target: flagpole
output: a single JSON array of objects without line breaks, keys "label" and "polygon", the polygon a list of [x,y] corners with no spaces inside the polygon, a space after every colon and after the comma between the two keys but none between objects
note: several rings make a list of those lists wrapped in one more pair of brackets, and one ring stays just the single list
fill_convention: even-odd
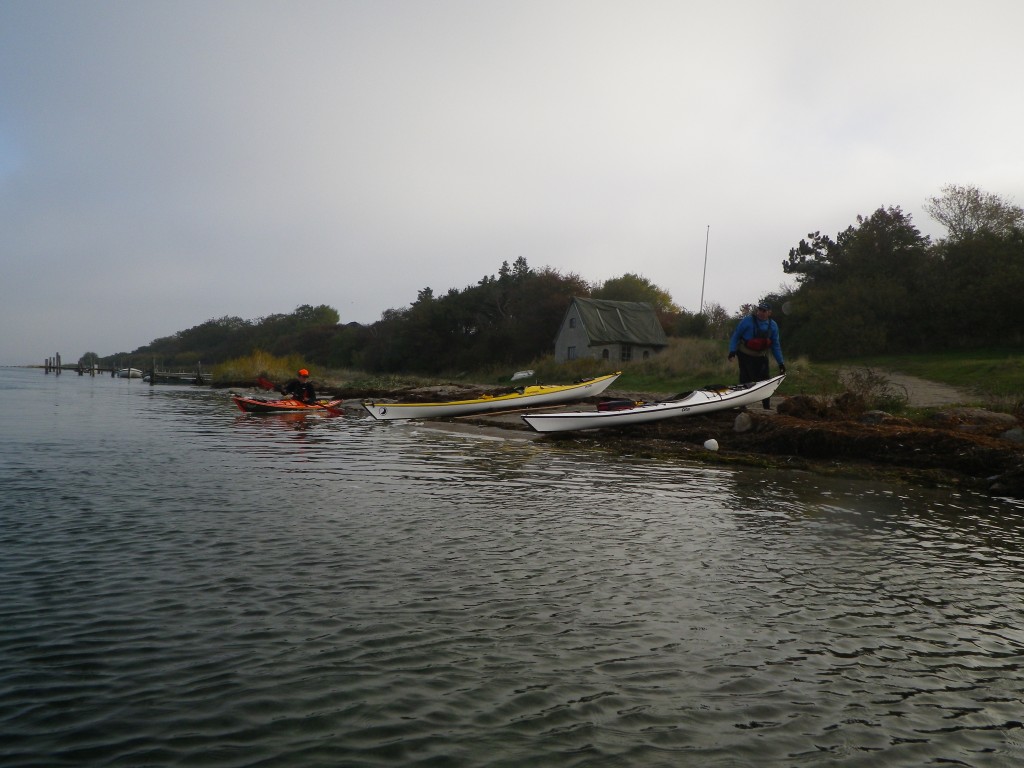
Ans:
[{"label": "flagpole", "polygon": [[703,315],[704,299],[704,290],[706,277],[706,273],[708,249],[709,235],[710,225],[707,225],[706,240],[703,275],[702,278],[702,285],[700,303],[700,309],[699,314]]}]

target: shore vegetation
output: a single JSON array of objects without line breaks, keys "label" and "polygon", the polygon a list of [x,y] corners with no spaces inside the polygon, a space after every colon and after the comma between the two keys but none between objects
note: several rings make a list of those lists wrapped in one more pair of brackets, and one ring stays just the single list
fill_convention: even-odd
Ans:
[{"label": "shore vegetation", "polygon": [[[1012,413],[1024,407],[1024,356],[993,348],[969,353],[961,351],[915,355],[885,356],[820,363],[801,357],[787,362],[787,379],[779,393],[784,396],[804,395],[825,399],[834,398],[844,393],[853,393],[870,408],[903,415],[912,411],[906,391],[890,379],[889,372],[896,372],[956,387],[969,394],[966,404]],[[537,359],[520,370],[534,372],[518,383],[565,383],[622,370],[622,375],[615,385],[615,391],[667,396],[711,385],[737,383],[736,365],[726,359],[724,343],[710,340],[670,338],[666,351],[646,361],[628,362],[613,366],[603,361],[580,359],[563,365],[550,357]],[[297,355],[277,356],[258,350],[251,354],[229,360],[213,368],[215,386],[254,386],[260,378],[279,383],[293,377],[299,368],[308,368],[318,387],[344,397],[347,392],[393,392],[452,383],[484,389],[511,386],[514,370],[501,366],[433,375],[368,372],[360,369],[320,367]]]},{"label": "shore vegetation", "polygon": [[[534,380],[553,384],[622,369],[621,389],[669,395],[710,384],[729,384],[738,377],[724,355],[729,334],[754,303],[764,301],[774,308],[789,372],[782,393],[830,396],[854,387],[868,393],[867,401],[898,408],[902,395],[883,372],[897,372],[955,386],[979,401],[1012,409],[1024,391],[1024,325],[1019,322],[1020,295],[1024,295],[1024,210],[1014,202],[970,186],[949,185],[927,203],[924,210],[947,230],[947,237],[931,240],[898,205],[881,206],[837,233],[810,232],[787,252],[773,256],[790,281],[731,310],[709,302],[693,313],[677,304],[669,292],[641,274],[629,273],[596,283],[549,266],[534,268],[522,256],[461,289],[422,288],[408,306],[386,309],[374,323],[345,322],[330,305],[301,305],[290,314],[275,314],[251,320],[227,316],[210,320],[132,351],[100,358],[92,352],[83,357],[108,367],[132,365],[159,370],[216,366],[218,379],[241,383],[265,372],[271,380],[293,375],[296,367],[306,367],[327,386],[343,382],[368,390],[397,389],[405,383],[444,379],[492,385],[508,384],[512,371],[534,370]],[[667,349],[646,361],[608,362],[581,359],[560,365],[552,359],[554,340],[574,296],[649,303],[670,342]]]}]

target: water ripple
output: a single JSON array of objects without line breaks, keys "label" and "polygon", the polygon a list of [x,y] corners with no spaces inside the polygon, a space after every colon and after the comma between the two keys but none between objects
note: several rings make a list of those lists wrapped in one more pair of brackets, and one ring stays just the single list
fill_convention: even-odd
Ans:
[{"label": "water ripple", "polygon": [[1024,758],[1020,712],[1024,711],[1024,605],[1013,588],[1022,578],[1021,508],[955,493],[831,481],[805,475],[729,470],[579,452],[569,447],[343,417],[279,419],[239,415],[222,392],[73,378],[48,382],[35,400],[19,377],[0,371],[0,386],[24,390],[17,413],[2,413],[17,428],[0,448],[0,722],[0,762],[7,766],[111,765],[302,766],[895,765],[1011,765]]}]

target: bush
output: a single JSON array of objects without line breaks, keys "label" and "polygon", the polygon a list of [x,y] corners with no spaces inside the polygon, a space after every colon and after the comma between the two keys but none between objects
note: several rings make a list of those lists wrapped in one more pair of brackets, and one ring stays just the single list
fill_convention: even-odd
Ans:
[{"label": "bush", "polygon": [[909,401],[909,396],[906,388],[901,385],[891,382],[884,374],[880,374],[869,368],[849,369],[844,372],[843,382],[847,391],[860,398],[868,409],[892,412],[900,412],[907,408]]}]

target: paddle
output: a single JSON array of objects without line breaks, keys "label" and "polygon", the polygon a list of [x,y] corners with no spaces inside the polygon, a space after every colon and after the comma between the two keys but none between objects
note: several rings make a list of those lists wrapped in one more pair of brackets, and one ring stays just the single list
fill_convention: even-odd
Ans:
[{"label": "paddle", "polygon": [[344,408],[339,404],[335,405],[331,405],[332,401],[318,401],[316,405],[320,408],[334,415],[343,415],[345,412]]},{"label": "paddle", "polygon": [[258,376],[256,382],[258,386],[266,390],[273,390],[277,389],[275,385],[269,380],[262,376]]}]

